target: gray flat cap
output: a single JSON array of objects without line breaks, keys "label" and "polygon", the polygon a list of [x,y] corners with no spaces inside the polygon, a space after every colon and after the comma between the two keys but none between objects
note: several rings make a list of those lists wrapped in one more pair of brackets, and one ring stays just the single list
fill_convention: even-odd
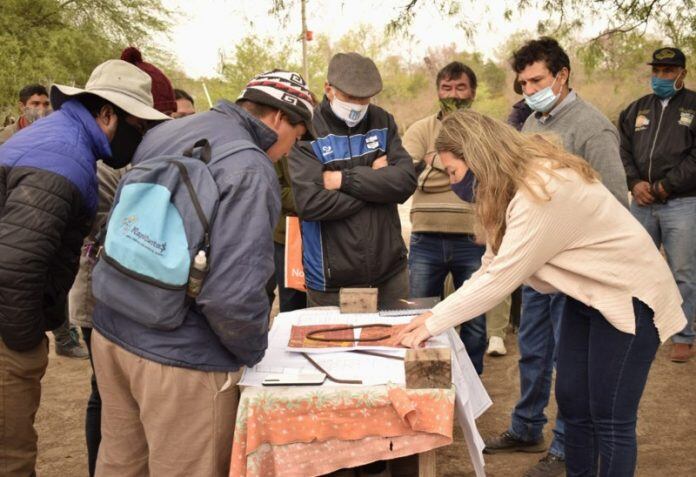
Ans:
[{"label": "gray flat cap", "polygon": [[382,79],[376,65],[372,60],[357,53],[352,52],[350,53],[338,53],[332,57],[329,64],[327,77],[328,83],[345,93],[351,96],[359,98],[365,98],[374,96],[382,90]]}]

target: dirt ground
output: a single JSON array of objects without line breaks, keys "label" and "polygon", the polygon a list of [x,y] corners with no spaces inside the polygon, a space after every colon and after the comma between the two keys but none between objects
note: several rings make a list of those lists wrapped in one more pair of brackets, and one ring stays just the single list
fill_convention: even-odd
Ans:
[{"label": "dirt ground", "polygon": [[[696,476],[696,359],[686,364],[673,364],[668,360],[669,346],[664,346],[660,350],[651,371],[646,391],[642,399],[638,427],[639,451],[637,475],[641,477],[684,476]],[[86,477],[86,450],[84,440],[84,415],[89,389],[90,368],[87,360],[82,361],[56,356],[51,345],[50,363],[43,384],[42,404],[36,422],[39,438],[38,477]],[[487,358],[483,380],[494,404],[478,421],[479,431],[485,436],[502,432],[509,423],[509,414],[519,393],[515,335],[509,335],[506,341],[508,356],[498,358]],[[473,476],[461,434],[457,433],[454,444],[438,451],[438,477]],[[522,475],[525,469],[535,463],[543,454],[486,455],[486,470],[489,477],[513,477]],[[549,415],[555,415],[555,402],[549,408]]]}]

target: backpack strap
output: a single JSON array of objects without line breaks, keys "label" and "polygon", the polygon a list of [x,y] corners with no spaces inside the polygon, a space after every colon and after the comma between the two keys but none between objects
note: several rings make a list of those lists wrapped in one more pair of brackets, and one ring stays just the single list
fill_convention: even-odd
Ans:
[{"label": "backpack strap", "polygon": [[170,162],[178,168],[181,177],[186,187],[199,220],[204,230],[204,251],[208,254],[210,246],[210,224],[203,210],[196,192],[194,188],[187,170],[185,166],[179,161],[173,160]]},{"label": "backpack strap", "polygon": [[[208,140],[204,138],[199,140],[192,146],[184,150],[183,155],[190,158],[196,157],[200,158],[203,162],[207,164],[210,162],[212,155],[212,149],[210,144]],[[196,148],[200,148],[197,156],[194,156],[194,152]]]}]

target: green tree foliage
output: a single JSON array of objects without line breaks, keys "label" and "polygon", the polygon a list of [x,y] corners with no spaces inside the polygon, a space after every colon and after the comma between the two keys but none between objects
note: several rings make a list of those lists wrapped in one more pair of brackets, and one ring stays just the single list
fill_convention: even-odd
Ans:
[{"label": "green tree foliage", "polygon": [[[451,61],[460,60],[472,67],[479,77],[479,92],[476,103],[479,110],[502,118],[507,114],[503,92],[507,81],[505,68],[483,59],[482,55],[458,51],[454,45],[430,52],[421,62],[409,63],[403,57],[387,53],[396,50],[393,43],[398,39],[383,34],[365,25],[361,25],[332,43],[326,35],[318,35],[310,45],[308,61],[309,65],[309,87],[320,99],[323,95],[329,60],[337,52],[355,51],[372,58],[376,62],[383,79],[384,89],[373,101],[393,113],[402,129],[425,115],[437,111],[438,105],[435,84],[435,77],[440,68]],[[292,39],[285,43],[252,35],[245,38],[236,46],[229,60],[223,61],[222,68],[225,84],[219,88],[209,88],[214,100],[223,97],[234,100],[249,79],[261,72],[276,68],[300,71],[301,61],[297,54],[299,49]]]},{"label": "green tree foliage", "polygon": [[18,89],[29,83],[40,82],[46,84],[54,82],[80,85],[84,84],[93,68],[108,58],[115,58],[126,45],[133,44],[148,46],[150,34],[166,30],[171,13],[161,6],[161,0],[1,0],[0,5],[0,43],[2,50],[0,57],[0,105],[13,108],[16,103]]}]

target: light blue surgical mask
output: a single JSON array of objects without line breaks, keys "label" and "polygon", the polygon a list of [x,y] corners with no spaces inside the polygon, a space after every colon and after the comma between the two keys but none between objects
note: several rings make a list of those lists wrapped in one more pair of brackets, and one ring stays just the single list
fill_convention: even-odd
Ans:
[{"label": "light blue surgical mask", "polygon": [[552,85],[542,89],[531,95],[524,95],[525,102],[531,109],[537,112],[545,113],[551,110],[559,98],[561,93],[556,94],[552,91],[558,76],[555,77]]},{"label": "light blue surgical mask", "polygon": [[673,97],[677,92],[681,88],[677,89],[676,84],[680,77],[674,80],[666,79],[662,79],[652,75],[651,84],[653,91],[656,96],[661,99],[667,99]]}]

